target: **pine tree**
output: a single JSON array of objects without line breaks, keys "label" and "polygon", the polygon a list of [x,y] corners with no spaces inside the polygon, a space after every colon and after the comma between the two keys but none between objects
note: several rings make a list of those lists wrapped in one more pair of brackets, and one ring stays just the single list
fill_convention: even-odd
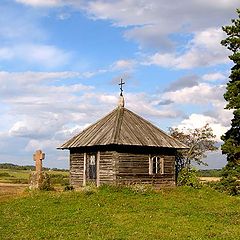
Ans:
[{"label": "pine tree", "polygon": [[225,108],[233,110],[233,118],[231,121],[231,128],[221,137],[224,142],[221,148],[222,149],[222,153],[227,155],[227,163],[223,171],[223,177],[221,181],[226,190],[228,190],[232,195],[240,194],[240,9],[237,9],[238,19],[231,19],[232,25],[222,27],[223,30],[227,35],[226,39],[222,40],[220,43],[232,51],[232,55],[228,57],[233,61],[234,65],[231,69],[231,72],[224,97],[227,102],[228,102]]}]

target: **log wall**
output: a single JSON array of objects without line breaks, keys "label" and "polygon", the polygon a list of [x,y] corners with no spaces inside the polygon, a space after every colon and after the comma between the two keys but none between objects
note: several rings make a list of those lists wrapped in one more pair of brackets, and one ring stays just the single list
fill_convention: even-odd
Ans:
[{"label": "log wall", "polygon": [[[165,187],[170,186],[175,186],[175,156],[160,155],[156,155],[164,159],[164,174],[149,174],[149,154],[126,153],[122,152],[110,151],[104,151],[100,152],[99,169],[98,177],[99,177],[98,181],[99,185],[104,184],[150,184],[157,188]],[[84,153],[72,152],[70,155],[70,184],[74,186],[75,188],[83,186],[84,182],[83,180],[84,176]]]},{"label": "log wall", "polygon": [[149,174],[149,154],[140,154],[122,153],[118,153],[118,156],[116,160],[117,170],[117,181],[116,179],[117,184],[147,184],[152,185],[157,188],[172,186],[175,186],[175,156],[171,156],[157,155],[164,159],[164,174]]},{"label": "log wall", "polygon": [[100,185],[103,184],[111,184],[115,183],[116,179],[116,174],[115,161],[114,161],[116,152],[112,151],[107,151],[105,152],[100,152],[100,156],[99,173],[99,181]]},{"label": "log wall", "polygon": [[84,153],[71,153],[70,156],[70,184],[75,187],[79,187],[83,185],[83,181],[84,163]]}]

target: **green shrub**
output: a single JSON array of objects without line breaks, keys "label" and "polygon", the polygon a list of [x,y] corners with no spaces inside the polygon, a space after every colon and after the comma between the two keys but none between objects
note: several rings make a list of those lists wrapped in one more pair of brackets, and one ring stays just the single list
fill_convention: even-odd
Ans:
[{"label": "green shrub", "polygon": [[51,180],[50,175],[46,174],[48,173],[43,173],[43,177],[42,182],[39,189],[45,191],[50,191],[54,190],[54,189],[51,184]]},{"label": "green shrub", "polygon": [[136,193],[146,194],[154,192],[153,191],[153,187],[151,185],[143,184],[134,184],[129,186],[132,191]]},{"label": "green shrub", "polygon": [[72,185],[68,184],[64,187],[64,191],[70,191],[74,190],[74,187]]},{"label": "green shrub", "polygon": [[98,188],[96,187],[95,183],[88,183],[87,185],[82,188],[83,193],[86,195],[91,195],[97,192]]},{"label": "green shrub", "polygon": [[236,179],[232,177],[226,177],[228,178],[223,178],[217,183],[210,186],[217,190],[222,192],[226,192],[231,195],[240,195],[240,181],[236,181]]},{"label": "green shrub", "polygon": [[65,186],[69,184],[69,177],[67,176],[65,176],[61,174],[50,174],[50,178],[51,184],[60,184],[61,186]]},{"label": "green shrub", "polygon": [[178,177],[178,185],[183,186],[190,186],[196,188],[200,188],[201,186],[201,184],[198,179],[197,174],[197,170],[196,170],[192,168],[190,169],[186,168],[182,168]]}]

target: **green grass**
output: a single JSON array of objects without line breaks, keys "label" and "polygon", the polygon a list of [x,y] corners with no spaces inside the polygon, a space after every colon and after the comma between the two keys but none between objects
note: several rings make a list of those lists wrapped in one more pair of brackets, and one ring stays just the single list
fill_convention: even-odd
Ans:
[{"label": "green grass", "polygon": [[24,197],[10,200],[0,203],[0,239],[83,239],[194,239],[240,239],[240,199],[236,197],[232,197],[215,191],[209,188],[195,189],[183,187],[172,189],[168,189],[157,192],[136,193],[126,188],[103,187],[98,190],[91,190],[80,192],[34,192]]}]

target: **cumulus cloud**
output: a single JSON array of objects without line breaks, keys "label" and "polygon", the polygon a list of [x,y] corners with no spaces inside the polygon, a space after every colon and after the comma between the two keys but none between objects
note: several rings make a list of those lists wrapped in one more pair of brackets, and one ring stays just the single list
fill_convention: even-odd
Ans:
[{"label": "cumulus cloud", "polygon": [[71,116],[71,111],[77,112],[81,105],[78,105],[78,100],[77,95],[83,95],[94,88],[80,83],[76,84],[64,84],[65,80],[72,79],[79,77],[80,73],[74,72],[50,72],[46,73],[42,72],[9,73],[5,72],[0,72],[0,100],[6,104],[11,111],[10,112],[13,116],[16,115],[20,120],[16,121],[10,130],[10,133],[20,136],[29,135],[41,132],[40,136],[46,127],[51,125],[47,131],[52,129],[54,131],[55,127],[53,126],[61,125],[63,120],[62,117],[61,112],[66,112],[67,118],[77,119],[81,118],[80,113],[78,118]]},{"label": "cumulus cloud", "polygon": [[135,67],[136,63],[136,61],[129,59],[119,59],[121,60],[116,60],[118,61],[114,62],[112,66],[113,70],[131,70]]},{"label": "cumulus cloud", "polygon": [[[227,2],[223,0],[218,1],[218,4],[212,4],[211,2],[198,0],[193,2],[191,2],[184,0],[180,2],[176,0],[169,2],[162,0],[157,1],[151,0],[145,0],[141,1],[135,0],[110,1],[96,0],[97,1],[92,1],[87,5],[87,9],[92,16],[99,19],[109,19],[119,26],[139,25],[152,24],[159,24],[159,27],[165,29],[180,27],[187,24],[191,27],[200,25],[209,25],[208,19],[206,19],[206,16],[211,17],[212,23],[210,24],[215,24],[223,21],[222,17],[227,14],[230,14],[231,10],[239,5],[237,0],[232,0]],[[169,14],[170,12],[171,18],[166,18]],[[215,14],[209,15],[214,12],[219,14]],[[182,19],[178,17],[182,15]],[[174,25],[168,23],[176,23]]]},{"label": "cumulus cloud", "polygon": [[183,120],[177,127],[180,129],[191,129],[200,128],[207,124],[212,128],[214,135],[216,135],[216,140],[220,142],[221,140],[221,136],[229,129],[220,123],[214,118],[200,114],[191,114],[188,118]]},{"label": "cumulus cloud", "polygon": [[91,1],[84,7],[91,17],[97,19],[110,20],[115,26],[126,27],[133,27],[127,29],[125,33],[125,37],[136,41],[143,47],[157,47],[161,49],[172,49],[177,40],[172,38],[171,34],[176,32],[181,33],[185,33],[200,32],[208,28],[218,28],[226,23],[233,15],[233,9],[237,8],[239,4],[237,0],[232,0],[227,2],[224,0],[218,1],[218,4],[214,4],[210,1],[203,1],[199,0],[190,2],[186,0],[180,1],[173,1],[167,2],[163,0],[156,1],[152,0],[137,1],[139,0],[105,1],[100,0],[98,1]]},{"label": "cumulus cloud", "polygon": [[168,88],[166,88],[165,92],[173,91],[187,87],[191,87],[196,86],[199,84],[198,79],[199,81],[199,77],[196,75],[186,75],[188,76],[184,76],[175,81],[170,84]]},{"label": "cumulus cloud", "polygon": [[[72,52],[66,51],[55,45],[50,43],[50,33],[45,29],[41,23],[41,20],[43,16],[37,9],[23,8],[19,8],[10,4],[2,4],[0,7],[1,16],[0,17],[0,39],[1,43],[0,50],[0,64],[16,64],[21,67],[25,62],[29,67],[36,66],[50,69],[68,65],[67,64],[72,60],[73,54]],[[31,1],[37,4],[46,3],[49,1]]]},{"label": "cumulus cloud", "polygon": [[164,52],[166,51],[173,50],[176,44],[166,35],[171,33],[167,31],[163,31],[166,29],[158,28],[157,26],[153,25],[146,25],[148,26],[136,27],[132,28],[134,29],[128,30],[124,33],[124,37],[128,40],[133,40],[137,42],[141,48],[150,48],[159,49]]},{"label": "cumulus cloud", "polygon": [[22,8],[20,12],[17,8],[15,8],[8,4],[0,4],[0,13],[1,11],[0,20],[0,40],[5,40],[2,42],[10,42],[14,44],[16,40],[18,44],[22,42],[27,41],[45,40],[47,34],[44,28],[40,26],[39,21],[39,16],[36,12],[31,9]]},{"label": "cumulus cloud", "polygon": [[179,110],[173,109],[175,108],[170,108],[166,105],[162,105],[161,108],[157,108],[161,105],[159,105],[159,101],[157,101],[155,97],[151,98],[147,94],[143,93],[138,93],[140,94],[128,94],[126,95],[127,99],[127,103],[130,108],[131,109],[139,114],[144,116],[149,119],[150,118],[154,119],[171,118],[175,118],[181,116],[182,116],[183,113]]},{"label": "cumulus cloud", "polygon": [[219,72],[215,72],[213,73],[208,73],[203,75],[202,78],[203,80],[211,82],[212,81],[225,80],[227,78],[223,73]]},{"label": "cumulus cloud", "polygon": [[[18,154],[26,155],[26,151],[32,151],[41,148],[49,154],[59,154],[53,150],[69,137],[73,131],[72,129],[81,124],[84,126],[95,120],[105,109],[99,109],[94,100],[94,95],[89,101],[85,96],[94,89],[92,86],[79,83],[77,84],[68,81],[83,76],[77,72],[28,72],[16,73],[0,72],[0,105],[5,106],[0,114],[2,120],[0,124],[0,142],[4,143],[1,149],[0,157],[6,158],[8,153],[12,148],[17,149]],[[98,101],[104,106],[110,103],[103,100]],[[58,164],[51,162],[50,166]],[[58,165],[63,167],[63,164]],[[18,164],[22,164],[20,161]]]},{"label": "cumulus cloud", "polygon": [[[178,40],[173,38],[172,33],[195,33],[202,32],[207,29],[218,29],[228,21],[233,15],[233,10],[239,6],[238,0],[230,0],[226,2],[225,0],[219,0],[217,4],[210,1],[204,1],[198,0],[189,2],[188,0],[184,0],[180,2],[176,0],[169,2],[162,0],[157,1],[153,0],[145,0],[141,1],[135,0],[123,0],[119,1],[101,0],[90,1],[68,0],[15,0],[19,3],[36,7],[60,7],[67,6],[87,13],[90,18],[111,21],[115,27],[128,27],[124,33],[124,36],[128,39],[134,40],[142,47],[148,47],[161,49],[161,51],[171,50],[178,44]],[[193,57],[190,51],[184,58],[193,58]]]},{"label": "cumulus cloud", "polygon": [[194,37],[189,43],[184,53],[166,53],[162,54],[160,53],[156,53],[150,57],[148,61],[144,64],[151,64],[158,65],[164,67],[168,67],[180,69],[188,69],[196,67],[209,66],[225,63],[228,61],[228,57],[229,53],[224,47],[220,45],[220,41],[224,38],[224,34],[221,29],[207,29],[200,32],[195,33]]},{"label": "cumulus cloud", "polygon": [[169,91],[162,94],[162,98],[165,99],[169,99],[177,103],[182,104],[208,104],[220,99],[222,100],[223,98],[223,94],[225,90],[225,85],[213,86],[210,85],[205,83],[199,83],[199,84],[195,86],[182,88],[175,91]]},{"label": "cumulus cloud", "polygon": [[170,102],[171,106],[178,106],[183,105],[185,106],[192,105],[192,109],[191,113],[184,117],[184,119],[176,126],[179,128],[191,128],[189,129],[199,128],[203,126],[207,123],[212,127],[213,131],[216,136],[216,140],[220,142],[220,137],[226,132],[230,125],[230,120],[232,117],[232,111],[224,109],[225,104],[226,104],[222,94],[225,92],[226,85],[213,85],[209,83],[199,82],[199,84],[191,86],[184,86],[178,89],[169,89],[169,91],[162,94],[160,98],[160,102]]},{"label": "cumulus cloud", "polygon": [[[45,1],[39,0],[16,0],[20,3],[36,7],[62,7],[67,6],[87,13],[90,18],[106,20],[112,22],[115,27],[127,27],[123,34],[126,38],[137,42],[141,48],[155,49],[159,50],[143,61],[143,64],[174,68],[179,69],[189,69],[201,66],[208,66],[226,63],[228,54],[227,50],[220,45],[220,41],[224,38],[224,32],[220,29],[233,15],[233,9],[238,6],[237,0],[230,0],[227,5],[225,0],[221,0],[216,4],[211,4],[210,2],[197,0],[192,2],[185,0],[180,2],[176,1],[167,3],[162,0],[158,1],[150,0],[139,1],[135,0],[109,1],[97,0],[93,1],[61,0],[49,0]],[[26,55],[25,59],[31,59],[37,63],[46,61],[46,66],[58,66],[67,62],[71,54],[46,45],[41,51],[33,50],[30,55]],[[129,68],[136,64],[132,61],[126,60],[121,60],[115,63],[115,68]],[[188,34],[188,37],[183,43],[181,38],[174,36],[177,34]],[[58,15],[60,19],[65,19],[65,16],[70,17],[66,10],[63,14]],[[7,54],[6,49],[2,49],[2,56],[10,57],[12,53]],[[56,63],[46,60],[56,58]],[[186,46],[184,50],[182,46]]]},{"label": "cumulus cloud", "polygon": [[166,92],[161,95],[161,101],[171,101],[178,105],[182,104],[183,105],[195,105],[196,107],[191,110],[197,112],[201,111],[203,115],[213,118],[223,126],[228,128],[230,124],[230,120],[232,117],[232,111],[224,109],[226,103],[223,97],[225,91],[226,85],[213,85],[206,83],[198,83],[200,84],[192,87],[187,87],[173,91]]},{"label": "cumulus cloud", "polygon": [[24,61],[29,64],[34,65],[32,64],[36,64],[44,67],[51,68],[57,67],[65,65],[69,63],[71,57],[71,53],[62,50],[56,47],[51,45],[35,44],[23,44],[25,45],[9,46],[1,48],[0,49],[0,61],[9,60],[17,60]]},{"label": "cumulus cloud", "polygon": [[37,7],[57,7],[63,5],[63,2],[65,1],[59,0],[16,0],[17,3],[21,3],[23,4],[32,6]]}]

